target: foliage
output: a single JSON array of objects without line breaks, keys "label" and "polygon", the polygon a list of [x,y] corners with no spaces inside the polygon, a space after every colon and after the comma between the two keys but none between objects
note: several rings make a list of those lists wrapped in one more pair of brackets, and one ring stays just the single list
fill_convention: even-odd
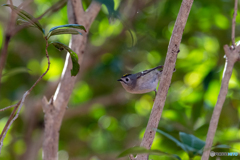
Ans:
[{"label": "foliage", "polygon": [[181,147],[184,151],[188,153],[189,157],[192,158],[197,155],[202,155],[203,151],[203,147],[205,146],[205,142],[199,139],[193,135],[184,133],[185,132],[179,132],[179,135],[182,142],[179,141],[170,135],[158,129],[156,131],[162,134],[177,144],[177,146]]},{"label": "foliage", "polygon": [[[126,93],[122,87],[116,80],[126,73],[132,73],[155,67],[160,64],[164,64],[167,48],[180,5],[181,1],[155,1],[140,9],[136,1],[126,1],[114,0],[114,8],[122,15],[123,19],[108,19],[104,5],[90,28],[88,35],[88,45],[81,69],[81,76],[77,78],[76,85],[73,91],[60,132],[60,139],[59,150],[66,151],[71,159],[97,159],[112,160],[125,150],[139,144],[144,132],[153,103],[154,93],[135,95]],[[223,45],[231,43],[231,19],[233,11],[233,1],[205,0],[195,0],[184,32],[172,81],[160,123],[158,128],[163,131],[178,139],[180,131],[191,134],[205,141],[208,127],[212,112],[218,96],[225,61],[224,57]],[[5,68],[0,91],[0,104],[1,108],[15,103],[46,69],[47,63],[44,52],[45,44],[42,33],[31,27],[21,31],[12,39],[9,47],[7,63]],[[12,127],[5,140],[3,151],[0,155],[0,159],[20,159],[28,148],[29,143],[37,144],[43,130],[43,114],[40,105],[41,99],[45,94],[49,99],[54,93],[62,71],[65,57],[50,45],[49,48],[51,67],[47,75],[36,87],[28,98],[19,118]],[[239,138],[240,94],[240,76],[238,72],[240,64],[236,63],[230,82],[228,94],[223,109],[214,141],[215,146],[223,144],[230,146],[230,148],[212,148],[216,152],[239,152],[240,148]],[[188,154],[167,137],[157,133],[151,149],[171,154],[176,154],[182,159],[189,159]],[[39,22],[46,31],[56,26],[67,24],[67,6],[47,17],[43,17]],[[57,1],[36,0],[27,7],[26,11],[35,17],[43,12]],[[2,42],[3,36],[7,23],[1,17],[8,19],[7,8],[1,7],[4,12],[0,10],[0,42]],[[51,41],[57,41],[67,45],[71,36],[65,34],[57,36],[51,36]],[[0,112],[0,127],[2,129],[11,110]],[[238,12],[236,31],[236,40],[240,40],[240,17]],[[163,159],[170,160],[168,156],[151,155],[149,159],[156,160]],[[24,71],[14,75],[7,73],[17,68],[29,68]],[[92,0],[83,0],[84,10],[89,6]],[[228,160],[230,157],[221,157],[221,160]],[[198,160],[201,156],[195,156],[193,160]],[[70,110],[77,114],[70,115]],[[39,159],[41,159],[41,151],[39,151]]]},{"label": "foliage", "polygon": [[[81,33],[76,30],[72,29],[74,28],[84,30],[86,33],[86,30],[84,26],[76,24],[69,24],[65,25],[62,25],[51,28],[45,37],[46,41],[47,40],[52,36],[54,35],[69,34],[78,34],[82,35]],[[18,8],[19,7],[8,5],[9,4],[5,4],[2,6],[7,6],[12,8],[13,10],[17,12],[17,15],[24,19],[18,19],[18,22],[24,22],[25,24],[29,23],[31,27],[32,26],[38,28],[43,34],[44,36],[45,32],[38,20],[35,18],[30,14],[23,10]],[[51,44],[59,50],[61,51],[64,50],[68,51],[71,57],[72,63],[73,63],[73,67],[71,71],[71,76],[76,76],[79,71],[80,66],[78,63],[78,57],[77,55],[72,49],[65,45],[61,43],[57,42],[53,42],[49,43]],[[62,28],[65,27],[69,29],[60,29],[58,28]],[[18,23],[21,24],[23,23]]]}]

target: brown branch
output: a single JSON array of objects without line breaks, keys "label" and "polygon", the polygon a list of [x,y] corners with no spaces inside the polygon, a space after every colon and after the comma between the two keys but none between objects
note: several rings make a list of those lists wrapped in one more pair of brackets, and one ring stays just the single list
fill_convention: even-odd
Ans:
[{"label": "brown branch", "polygon": [[236,47],[235,42],[235,32],[236,20],[237,12],[238,4],[238,0],[235,0],[235,4],[233,17],[232,22],[232,38],[231,36],[232,40],[232,46],[235,48]]},{"label": "brown branch", "polygon": [[[49,158],[52,159],[57,159],[59,131],[66,108],[71,94],[75,83],[76,77],[72,76],[71,77],[72,62],[68,53],[65,61],[65,65],[62,74],[61,79],[53,98],[50,103],[47,103],[46,99],[44,100],[45,124],[46,128],[45,129],[45,133],[43,145],[43,155],[44,155],[43,159],[46,160]],[[95,4],[95,12],[89,13],[82,12],[79,8],[81,7],[80,1],[71,0],[73,1],[68,1],[68,14],[70,23],[76,23],[84,26],[86,29],[88,31],[94,19],[98,13],[100,9],[101,5],[99,4]],[[83,32],[83,35],[73,35],[69,46],[73,50],[78,54],[78,61],[81,66],[82,63],[85,49],[87,40],[87,34]],[[47,106],[53,109],[51,111],[46,110]],[[94,0],[90,3],[96,3]]]},{"label": "brown branch", "polygon": [[202,160],[208,160],[212,145],[215,134],[217,127],[223,104],[224,104],[225,99],[228,91],[228,87],[229,81],[230,80],[234,64],[238,59],[239,55],[238,50],[240,47],[240,46],[237,46],[238,49],[233,49],[235,50],[230,49],[228,45],[226,45],[225,44],[224,49],[226,55],[226,59],[224,71],[222,80],[220,92],[219,93],[217,102],[214,108],[213,114],[211,119],[210,123],[206,140],[206,144],[204,148],[204,151],[202,156]]},{"label": "brown branch", "polygon": [[86,15],[89,22],[87,23],[91,24],[93,22],[101,8],[101,4],[100,3],[96,1],[92,1],[92,2],[88,8],[86,12]]},{"label": "brown branch", "polygon": [[[155,135],[156,132],[153,130],[158,127],[158,124],[161,117],[162,112],[165,102],[172,76],[174,70],[178,52],[179,52],[179,48],[182,37],[183,32],[187,21],[188,17],[193,1],[194,0],[183,0],[181,6],[173,31],[168,48],[168,50],[163,70],[163,72],[159,86],[158,93],[155,100],[149,120],[147,126],[143,139],[141,143],[141,146],[147,148],[145,149],[150,149],[152,145]],[[147,154],[137,155],[137,160],[145,160],[149,159]]]},{"label": "brown branch", "polygon": [[210,123],[208,131],[206,140],[206,144],[204,148],[204,151],[202,156],[202,160],[208,160],[216,130],[217,130],[218,123],[222,108],[223,105],[228,91],[228,87],[229,81],[231,77],[232,72],[235,62],[239,61],[240,54],[239,53],[240,49],[240,45],[238,44],[237,48],[235,45],[235,30],[236,20],[237,10],[238,0],[235,0],[234,15],[233,14],[232,27],[232,46],[235,46],[232,48],[231,46],[231,48],[227,45],[224,46],[224,49],[226,57],[225,67],[224,70],[223,75],[220,92],[219,93],[216,105],[215,105],[214,109]]},{"label": "brown branch", "polygon": [[57,160],[58,145],[59,144],[55,142],[58,141],[59,137],[59,132],[54,131],[57,130],[58,130],[59,125],[59,121],[55,123],[56,117],[57,119],[58,113],[57,108],[55,107],[53,103],[53,99],[52,98],[48,104],[48,102],[45,96],[42,100],[43,106],[43,110],[45,114],[44,117],[45,126],[44,129],[43,150],[43,160]]}]

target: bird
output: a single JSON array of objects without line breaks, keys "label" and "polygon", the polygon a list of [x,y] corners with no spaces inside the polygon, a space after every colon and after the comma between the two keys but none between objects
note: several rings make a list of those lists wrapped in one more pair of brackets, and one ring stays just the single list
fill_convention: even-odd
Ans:
[{"label": "bird", "polygon": [[164,66],[160,65],[156,67],[151,69],[140,72],[133,74],[126,74],[124,75],[119,79],[118,80],[126,91],[133,94],[140,94],[147,93],[153,91],[155,92],[155,97],[157,93],[156,89],[159,82],[161,78],[162,72],[162,70],[158,70],[158,69],[162,69],[163,67]]}]

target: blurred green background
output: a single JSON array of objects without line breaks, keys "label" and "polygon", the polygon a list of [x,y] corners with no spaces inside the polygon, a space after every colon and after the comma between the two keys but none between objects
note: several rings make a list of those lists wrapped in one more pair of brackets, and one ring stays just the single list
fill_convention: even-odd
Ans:
[{"label": "blurred green background", "polygon": [[[107,7],[103,5],[101,10],[93,23],[89,32],[86,52],[74,90],[72,94],[60,132],[59,149],[59,156],[63,160],[109,160],[116,159],[117,155],[126,149],[140,144],[153,104],[154,92],[140,95],[134,95],[126,93],[117,79],[126,73],[133,73],[154,67],[164,63],[170,38],[182,0],[147,0],[144,5],[142,1],[132,0],[115,0],[114,9],[120,13],[121,19],[109,17]],[[176,64],[176,71],[173,75],[171,85],[159,125],[160,129],[179,140],[179,131],[194,135],[200,139],[205,141],[210,119],[219,93],[225,60],[224,56],[223,45],[231,43],[231,22],[233,13],[234,1],[222,0],[195,0],[192,7],[184,32]],[[11,160],[40,160],[42,155],[41,149],[43,134],[44,115],[41,106],[41,100],[44,95],[49,99],[55,92],[63,68],[66,52],[60,52],[50,45],[49,50],[51,66],[49,71],[40,83],[36,86],[28,97],[18,119],[14,122],[5,139],[0,159]],[[40,32],[33,28],[27,28],[22,30],[11,39],[8,50],[8,55],[0,92],[0,108],[15,104],[47,68],[47,60],[45,56],[45,42]],[[240,104],[240,77],[239,72],[240,64],[236,62],[229,85],[229,90],[222,111],[213,145],[228,144],[232,149],[212,149],[216,152],[240,152],[240,132],[239,128]],[[187,153],[166,137],[157,132],[152,148],[180,156],[183,160],[189,159]],[[65,5],[62,9],[48,16],[43,17],[40,22],[48,32],[51,27],[68,23],[67,9]],[[37,17],[58,1],[36,0],[27,6],[25,10]],[[4,34],[9,18],[9,8],[0,6],[0,48],[2,48]],[[0,131],[3,128],[12,110],[0,111]],[[55,36],[50,40],[68,44],[71,36],[67,35]],[[240,39],[240,16],[237,16],[236,35],[236,41]],[[166,156],[150,156],[150,159],[159,160],[169,160],[174,158]],[[90,0],[82,0],[85,10],[91,2]],[[240,159],[239,157],[221,157],[221,160]],[[14,5],[20,5],[19,1],[14,1]],[[199,160],[201,156],[196,156],[193,160]],[[1,4],[8,3],[2,0]],[[125,156],[122,160],[129,159]]]}]

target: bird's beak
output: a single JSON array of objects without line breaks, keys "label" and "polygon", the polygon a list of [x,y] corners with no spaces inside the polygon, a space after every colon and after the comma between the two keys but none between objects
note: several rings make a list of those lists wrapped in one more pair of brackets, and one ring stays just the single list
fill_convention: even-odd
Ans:
[{"label": "bird's beak", "polygon": [[118,79],[117,81],[122,81],[122,79]]}]

